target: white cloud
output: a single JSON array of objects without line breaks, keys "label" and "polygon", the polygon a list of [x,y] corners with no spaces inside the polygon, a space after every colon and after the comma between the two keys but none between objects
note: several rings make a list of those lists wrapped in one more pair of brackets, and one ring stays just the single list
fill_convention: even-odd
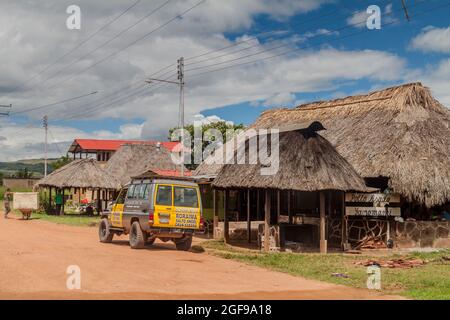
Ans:
[{"label": "white cloud", "polygon": [[[43,128],[36,126],[26,126],[3,121],[0,124],[0,147],[2,151],[0,155],[0,161],[14,161],[20,159],[35,159],[44,157],[44,132]],[[141,135],[142,125],[136,124],[128,124],[120,126],[119,132],[114,132],[103,130],[88,133],[72,127],[50,126],[50,133],[48,138],[49,152],[48,156],[51,158],[57,158],[66,153],[74,138],[105,139],[139,139]]]},{"label": "white cloud", "polygon": [[450,108],[450,90],[449,92],[450,84],[450,58],[441,60],[437,65],[425,69],[413,70],[406,76],[406,79],[411,82],[416,81],[421,81],[425,85],[431,88],[433,94],[441,103]]},{"label": "white cloud", "polygon": [[[11,90],[58,58],[125,8],[123,0],[79,1],[83,18],[81,31],[68,31],[65,26],[65,7],[56,0],[44,1],[14,1],[0,4],[0,85],[1,103],[13,103],[15,111],[22,110],[98,90],[97,95],[77,101],[29,113],[30,120],[39,121],[45,111],[53,121],[68,118],[98,120],[106,118],[119,118],[126,122],[139,118],[144,120],[142,125],[123,126],[118,133],[102,130],[90,135],[74,128],[51,129],[62,131],[55,135],[67,142],[76,137],[147,138],[166,139],[169,129],[178,125],[178,87],[170,85],[145,86],[144,76],[175,62],[181,56],[189,57],[231,45],[237,41],[248,38],[245,34],[259,15],[268,15],[275,19],[285,19],[296,14],[314,10],[327,1],[305,0],[250,0],[208,1],[184,17],[103,63],[52,89],[47,86],[57,83],[137,39],[198,1],[174,0],[171,5],[129,32],[67,69],[59,76],[43,84],[45,78],[96,47],[142,17],[156,5],[153,1],[144,2],[86,44],[61,61],[52,69],[38,77],[25,88]],[[333,49],[328,46],[312,50],[305,50],[233,69],[229,69],[195,78],[194,73],[211,69],[186,72],[186,120],[190,121],[202,111],[249,101],[266,101],[276,104],[292,103],[292,94],[298,92],[318,92],[335,88],[340,81],[354,81],[365,79],[376,81],[398,80],[404,75],[404,60],[395,55],[382,51]],[[193,67],[222,62],[249,54],[256,56],[238,61],[246,62],[295,48],[288,45],[281,49],[262,54],[258,52],[274,47],[274,42],[251,41],[251,49],[248,43],[195,60],[186,60],[186,70]],[[0,131],[10,144],[6,144],[5,158],[28,156],[28,150],[34,150],[36,156],[42,154],[38,145],[41,140],[42,128],[27,130],[27,136],[9,137],[18,125],[5,123]],[[326,29],[321,29],[304,34],[308,36],[328,34]],[[243,35],[235,40],[228,39],[223,35],[232,32]],[[210,57],[219,57],[210,61],[192,65],[188,64]],[[132,88],[121,88],[134,82]],[[173,75],[176,79],[176,67],[172,68]],[[114,104],[114,97],[123,99]],[[278,40],[275,45],[288,43]],[[225,58],[217,56],[229,53]],[[132,95],[139,90],[141,95]],[[113,98],[106,96],[114,92]]]},{"label": "white cloud", "polygon": [[431,52],[450,53],[450,27],[445,28],[426,27],[428,28],[423,29],[421,33],[412,40],[410,46],[414,49],[420,50],[426,52]]},{"label": "white cloud", "polygon": [[[356,28],[362,29],[367,27],[366,21],[372,14],[367,13],[367,9],[363,9],[365,10],[355,12],[354,14],[347,19],[347,24]],[[390,3],[385,6],[381,16],[381,27],[383,27],[383,24],[390,24],[399,20],[394,16],[393,5],[394,4]]]},{"label": "white cloud", "polygon": [[267,106],[278,107],[291,105],[296,99],[296,98],[295,94],[288,92],[284,92],[282,93],[278,93],[272,96],[265,100],[263,104]]}]

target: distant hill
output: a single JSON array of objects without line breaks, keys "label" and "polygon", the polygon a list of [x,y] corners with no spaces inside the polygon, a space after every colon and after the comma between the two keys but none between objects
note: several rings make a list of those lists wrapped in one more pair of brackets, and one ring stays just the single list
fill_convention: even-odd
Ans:
[{"label": "distant hill", "polygon": [[[6,177],[10,176],[16,173],[17,171],[27,169],[28,171],[33,173],[33,177],[42,177],[44,174],[44,159],[29,159],[25,160],[20,160],[12,162],[0,162],[0,172]],[[52,170],[51,164],[58,159],[48,159],[48,171],[51,172]]]}]

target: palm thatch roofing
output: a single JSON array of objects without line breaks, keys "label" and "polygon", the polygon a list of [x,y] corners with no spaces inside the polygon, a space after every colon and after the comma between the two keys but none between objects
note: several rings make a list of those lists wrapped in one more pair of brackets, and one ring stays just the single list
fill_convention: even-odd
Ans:
[{"label": "palm thatch roofing", "polygon": [[80,160],[76,160],[53,172],[42,179],[36,184],[36,187],[53,187],[61,189],[66,188],[106,189],[115,190],[120,188],[120,182],[105,171],[95,159],[81,159]]},{"label": "palm thatch roofing", "polygon": [[113,155],[107,163],[105,169],[109,174],[119,180],[122,186],[130,182],[132,178],[152,169],[159,170],[170,170],[174,171],[178,169],[171,158],[171,153],[165,148],[154,145],[141,145],[125,144],[116,152]]},{"label": "palm thatch roofing", "polygon": [[[257,128],[275,128],[310,121],[319,121],[328,129],[323,135],[356,170],[362,177],[389,177],[389,187],[410,201],[416,201],[430,207],[442,204],[450,201],[450,111],[433,97],[429,89],[420,83],[411,83],[361,95],[328,101],[322,101],[301,105],[292,109],[283,108],[265,111],[252,127]],[[206,169],[207,165],[202,165],[194,174],[214,174],[213,170]]]},{"label": "palm thatch roofing", "polygon": [[[263,175],[260,169],[264,167],[259,161],[255,164],[249,164],[249,160],[244,164],[228,164],[223,166],[213,183],[214,188],[264,188],[286,190],[311,191],[332,190],[353,191],[368,191],[363,180],[349,163],[340,155],[336,151],[330,143],[316,132],[309,129],[279,132],[279,158],[278,169],[275,174]],[[248,140],[245,146],[245,153],[248,154],[249,149]]]}]

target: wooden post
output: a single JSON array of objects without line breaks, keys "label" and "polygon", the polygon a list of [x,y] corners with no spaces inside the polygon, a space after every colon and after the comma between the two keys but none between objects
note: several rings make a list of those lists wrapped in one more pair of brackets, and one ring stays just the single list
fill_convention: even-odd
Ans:
[{"label": "wooden post", "polygon": [[230,191],[226,190],[224,192],[224,239],[225,243],[229,243],[229,225],[228,208],[229,192]]},{"label": "wooden post", "polygon": [[270,229],[271,203],[270,190],[266,189],[265,192],[265,216],[264,223],[265,221],[264,227],[265,225],[264,232],[264,250],[269,253],[270,247]]},{"label": "wooden post", "polygon": [[65,213],[65,190],[63,187],[62,192],[62,200],[61,211],[60,215],[64,215]]},{"label": "wooden post", "polygon": [[251,243],[251,210],[250,205],[251,201],[250,200],[250,196],[251,194],[250,189],[247,189],[247,237],[248,243]]},{"label": "wooden post", "polygon": [[261,190],[257,189],[257,221],[260,221],[261,220],[260,216],[261,218],[260,211],[260,191]]},{"label": "wooden post", "polygon": [[341,244],[343,249],[346,250],[348,242],[347,231],[348,230],[347,223],[347,218],[345,212],[345,192],[342,192],[342,216],[341,229],[342,227]]},{"label": "wooden post", "polygon": [[217,190],[215,189],[213,189],[213,212],[214,216],[213,225],[213,237],[216,238],[217,238],[217,231],[219,219],[218,215]]},{"label": "wooden post", "polygon": [[97,189],[97,214],[100,215],[102,211],[101,200],[101,193],[100,189]]},{"label": "wooden post", "polygon": [[280,190],[277,190],[277,224],[279,223],[281,212],[281,197]]},{"label": "wooden post", "polygon": [[291,213],[292,209],[291,198],[292,191],[290,189],[288,192],[288,212],[289,224],[292,224],[292,211]]},{"label": "wooden post", "polygon": [[327,248],[326,231],[325,210],[325,204],[326,206],[325,199],[325,194],[322,190],[320,193],[320,253],[325,254],[327,253]]}]

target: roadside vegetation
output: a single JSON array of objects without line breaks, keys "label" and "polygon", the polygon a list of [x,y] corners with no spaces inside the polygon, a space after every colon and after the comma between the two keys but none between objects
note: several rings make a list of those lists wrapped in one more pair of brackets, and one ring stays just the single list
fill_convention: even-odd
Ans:
[{"label": "roadside vegetation", "polygon": [[366,288],[367,275],[366,267],[354,264],[356,262],[371,259],[377,260],[384,259],[421,259],[427,262],[424,266],[407,269],[392,268],[382,268],[382,293],[400,295],[414,299],[435,299],[446,300],[450,299],[450,252],[450,248],[438,252],[426,253],[413,252],[406,254],[396,254],[371,256],[366,254],[360,255],[352,255],[337,253],[331,253],[327,255],[308,253],[303,254],[293,253],[260,253],[259,251],[235,248],[225,245],[223,241],[213,240],[201,244],[209,253],[226,259],[230,259],[265,268],[307,278],[359,288]]}]

